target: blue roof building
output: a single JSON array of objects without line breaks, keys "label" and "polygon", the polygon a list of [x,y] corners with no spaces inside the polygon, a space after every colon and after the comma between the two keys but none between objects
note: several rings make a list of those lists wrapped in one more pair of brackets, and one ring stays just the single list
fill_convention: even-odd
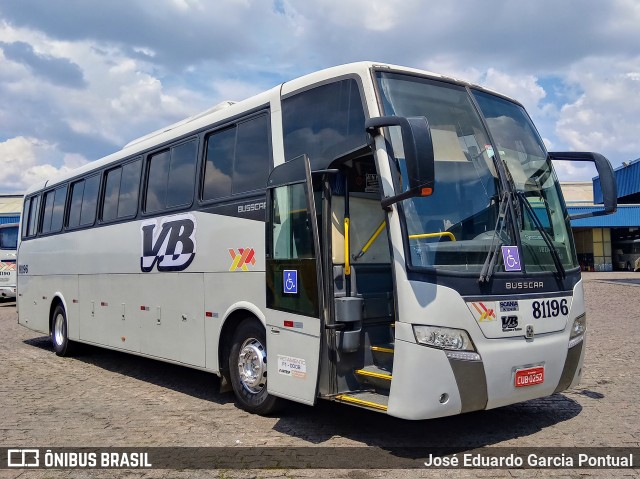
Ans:
[{"label": "blue roof building", "polygon": [[[614,170],[618,193],[618,209],[614,214],[570,220],[582,269],[587,271],[640,270],[640,158],[626,163]],[[577,200],[563,188],[569,214],[574,215],[599,210],[603,201],[602,191],[599,176],[592,180],[593,202],[587,201],[582,197]]]}]

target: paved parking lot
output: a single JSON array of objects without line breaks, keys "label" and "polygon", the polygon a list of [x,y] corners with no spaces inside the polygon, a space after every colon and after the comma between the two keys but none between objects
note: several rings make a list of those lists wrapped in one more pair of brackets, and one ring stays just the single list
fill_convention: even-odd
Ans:
[{"label": "paved parking lot", "polygon": [[[57,358],[47,338],[17,325],[15,302],[0,302],[0,447],[152,447],[163,446],[242,447],[257,446],[298,447],[371,446],[382,448],[409,446],[443,446],[468,449],[485,446],[524,447],[617,446],[640,447],[640,416],[638,402],[640,395],[640,273],[586,273],[585,284],[589,333],[584,378],[578,388],[551,397],[493,410],[437,420],[409,422],[339,404],[323,402],[312,408],[292,403],[283,413],[273,417],[252,416],[235,407],[233,395],[218,393],[219,381],[214,375],[98,348],[87,348],[75,358]],[[515,477],[550,476],[563,477],[602,476],[611,477],[638,476],[640,468],[633,470],[517,470],[411,471],[355,470],[168,471],[160,470],[135,471],[136,477],[338,477],[352,478],[437,476],[442,477]],[[123,471],[30,471],[0,470],[0,477],[121,477]]]}]

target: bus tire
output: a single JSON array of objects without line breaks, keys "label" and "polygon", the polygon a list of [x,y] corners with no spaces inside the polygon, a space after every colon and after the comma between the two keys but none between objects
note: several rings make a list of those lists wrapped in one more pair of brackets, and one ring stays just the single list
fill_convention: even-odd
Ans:
[{"label": "bus tire", "polygon": [[626,265],[626,271],[633,271],[633,269],[630,262],[627,262]]},{"label": "bus tire", "polygon": [[281,404],[281,399],[267,393],[267,363],[266,336],[264,328],[259,322],[248,317],[242,321],[234,333],[229,358],[229,369],[233,390],[241,408],[249,412],[262,415],[267,415],[276,411]]},{"label": "bus tire", "polygon": [[74,352],[74,343],[68,339],[68,324],[65,310],[62,304],[57,304],[52,313],[51,330],[51,339],[54,351],[57,355],[62,357],[69,356]]}]

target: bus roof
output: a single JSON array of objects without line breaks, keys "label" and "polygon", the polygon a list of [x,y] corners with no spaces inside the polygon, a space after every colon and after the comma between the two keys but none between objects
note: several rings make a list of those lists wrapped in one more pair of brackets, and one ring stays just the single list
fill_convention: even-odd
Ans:
[{"label": "bus roof", "polygon": [[267,104],[271,101],[277,101],[282,96],[290,94],[310,85],[338,77],[355,74],[365,78],[369,75],[372,68],[378,68],[429,76],[466,86],[472,86],[502,96],[501,94],[459,79],[419,69],[368,61],[361,61],[332,67],[311,73],[283,83],[259,94],[238,102],[230,101],[224,101],[207,110],[133,140],[128,143],[120,150],[49,180],[35,184],[28,188],[25,195],[32,193],[102,167],[118,160],[132,156],[175,139],[206,127],[212,124]]}]

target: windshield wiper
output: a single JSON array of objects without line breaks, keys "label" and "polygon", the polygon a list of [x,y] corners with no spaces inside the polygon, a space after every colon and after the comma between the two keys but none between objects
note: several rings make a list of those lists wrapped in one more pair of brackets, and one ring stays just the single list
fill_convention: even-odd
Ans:
[{"label": "windshield wiper", "polygon": [[566,273],[558,252],[549,235],[542,225],[539,219],[535,213],[531,205],[523,192],[516,192],[516,194],[520,200],[520,202],[528,212],[536,228],[540,233],[550,251],[553,260],[557,271],[562,280],[566,277]]},{"label": "windshield wiper", "polygon": [[502,244],[502,233],[505,228],[507,209],[512,195],[510,191],[504,191],[499,202],[498,215],[494,229],[494,233],[490,247],[484,263],[478,280],[480,283],[489,281],[495,268],[496,262],[499,257],[498,252]]}]

